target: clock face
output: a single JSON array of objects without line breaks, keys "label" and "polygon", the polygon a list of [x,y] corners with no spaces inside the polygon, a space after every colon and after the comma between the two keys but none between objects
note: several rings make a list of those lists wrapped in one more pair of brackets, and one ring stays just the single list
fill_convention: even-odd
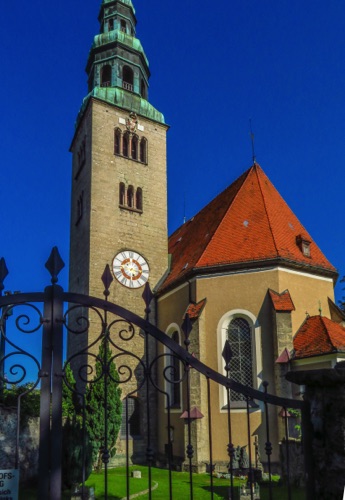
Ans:
[{"label": "clock face", "polygon": [[142,286],[147,282],[149,275],[149,267],[145,259],[141,255],[136,252],[128,250],[124,250],[115,256],[113,263],[113,272],[116,279],[123,285],[129,288],[138,288]]}]

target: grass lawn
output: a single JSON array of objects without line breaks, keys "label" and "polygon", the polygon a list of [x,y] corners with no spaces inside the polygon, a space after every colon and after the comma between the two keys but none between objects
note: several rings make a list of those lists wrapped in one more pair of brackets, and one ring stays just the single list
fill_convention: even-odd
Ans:
[{"label": "grass lawn", "polygon": [[[108,470],[108,500],[119,500],[126,497],[126,468],[117,468]],[[167,470],[162,469],[152,468],[152,475],[153,487],[156,483],[157,487],[152,493],[153,500],[169,500],[169,475]],[[189,474],[181,472],[172,472],[172,490],[174,500],[188,500],[190,496]],[[211,499],[210,476],[206,474],[193,474],[193,495],[195,500],[207,500]],[[133,466],[130,470],[140,470],[142,473],[142,479],[130,478],[130,495],[147,490],[148,486],[148,471],[147,467],[141,466]],[[104,472],[100,473],[92,473],[85,485],[94,487],[96,500],[100,500],[104,499]],[[214,494],[213,496],[214,500],[224,499],[228,499],[229,485],[229,480],[214,478],[213,487]],[[34,488],[28,488],[20,487],[19,500],[37,500],[37,490]],[[288,500],[288,496],[286,488],[275,483],[273,489],[273,500]],[[305,492],[300,489],[292,489],[292,500],[305,500]],[[269,492],[267,484],[260,487],[261,500],[269,500]],[[244,482],[236,478],[234,482],[235,488],[235,500],[239,499],[238,487]],[[70,491],[62,494],[62,500],[70,500],[71,496]],[[138,496],[139,500],[148,500],[148,494]]]},{"label": "grass lawn", "polygon": [[[126,472],[125,468],[117,468],[108,471],[108,498],[112,500],[118,500],[126,496]],[[154,500],[169,500],[169,488],[168,471],[162,469],[152,468],[152,478],[153,484],[158,483],[157,488],[151,493]],[[180,472],[172,472],[172,484],[173,498],[179,500],[188,500],[190,497],[189,474]],[[193,477],[193,495],[195,499],[201,500],[211,499],[210,476],[205,474],[195,474]],[[139,470],[143,473],[141,479],[130,478],[130,495],[146,490],[148,487],[148,467],[136,466],[130,470]],[[93,473],[90,477],[86,484],[95,488],[95,495],[97,500],[104,499],[104,473]],[[214,494],[213,499],[228,499],[229,480],[214,478],[213,488]],[[287,500],[288,496],[285,488],[275,485],[273,492],[273,496],[274,500]],[[295,489],[291,492],[293,500],[305,500],[305,495],[303,491]],[[268,487],[261,487],[261,500],[268,500],[269,496]],[[148,500],[148,493],[137,498],[141,500]],[[239,486],[243,481],[236,479],[234,485]]]}]

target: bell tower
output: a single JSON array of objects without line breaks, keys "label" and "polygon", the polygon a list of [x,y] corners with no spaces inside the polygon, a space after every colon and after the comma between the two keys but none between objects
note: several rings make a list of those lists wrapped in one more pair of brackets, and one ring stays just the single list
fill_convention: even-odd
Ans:
[{"label": "bell tower", "polygon": [[168,263],[167,236],[166,138],[167,127],[163,115],[148,102],[148,93],[150,72],[148,60],[136,33],[136,22],[135,10],[131,0],[103,0],[99,12],[100,33],[94,37],[87,61],[88,93],[84,99],[76,121],[75,131],[71,146],[73,158],[70,245],[70,291],[82,293],[102,298],[103,288],[101,277],[107,263],[111,267],[114,278],[109,299],[139,315],[143,315],[144,306],[142,296],[144,285],[148,279],[153,290],[166,271]]}]

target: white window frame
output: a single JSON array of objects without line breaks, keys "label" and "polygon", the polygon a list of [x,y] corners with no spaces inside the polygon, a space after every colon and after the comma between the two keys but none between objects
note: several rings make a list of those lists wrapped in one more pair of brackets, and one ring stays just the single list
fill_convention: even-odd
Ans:
[{"label": "white window frame", "polygon": [[[218,371],[226,377],[225,362],[222,354],[227,336],[227,330],[231,321],[236,318],[240,317],[244,319],[249,323],[251,330],[252,365],[253,375],[253,389],[260,389],[262,382],[262,360],[261,327],[256,316],[247,310],[241,309],[232,309],[223,315],[218,323],[217,332],[218,362]],[[227,397],[226,390],[223,386],[219,385],[219,399],[220,411],[226,412],[225,406],[227,405]],[[237,411],[242,412],[247,410],[244,409],[235,409],[231,411]]]}]

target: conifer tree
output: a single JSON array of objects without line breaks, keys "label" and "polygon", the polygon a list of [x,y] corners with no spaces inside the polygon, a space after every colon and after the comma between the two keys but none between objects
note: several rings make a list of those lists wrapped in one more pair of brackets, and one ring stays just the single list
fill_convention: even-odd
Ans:
[{"label": "conifer tree", "polygon": [[[119,378],[111,352],[106,341],[101,343],[95,367],[95,375],[93,380],[88,386],[86,394],[86,426],[89,440],[92,450],[92,461],[96,470],[102,469],[102,460],[106,445],[110,457],[115,456],[116,450],[115,446],[118,434],[121,424],[122,406],[121,397],[121,390],[118,385]],[[105,443],[105,429],[107,426],[107,443]]]},{"label": "conifer tree", "polygon": [[92,471],[91,454],[91,449],[87,433],[84,436],[81,413],[81,407],[77,392],[75,379],[69,363],[65,366],[64,375],[64,380],[62,388],[62,406],[63,422],[62,471],[63,489],[69,489],[75,484],[81,483],[83,478],[83,462],[85,462],[85,478],[86,480]]}]

